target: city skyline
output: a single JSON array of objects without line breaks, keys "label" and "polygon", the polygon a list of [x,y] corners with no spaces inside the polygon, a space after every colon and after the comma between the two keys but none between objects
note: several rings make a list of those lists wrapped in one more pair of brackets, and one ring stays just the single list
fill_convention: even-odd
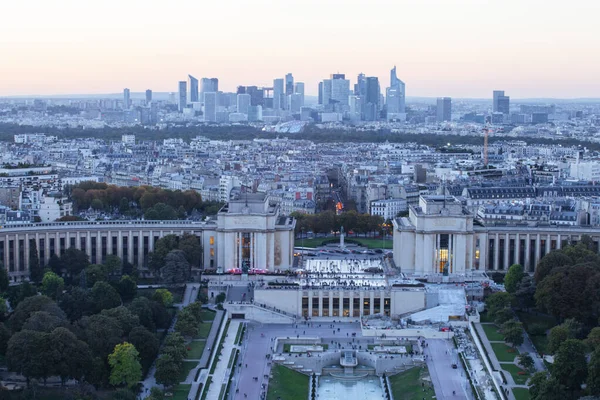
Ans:
[{"label": "city skyline", "polygon": [[[201,3],[184,1],[177,7],[139,6],[138,1],[119,3],[111,0],[91,5],[70,0],[49,3],[40,1],[8,3],[3,13],[6,17],[0,25],[1,76],[10,78],[0,80],[0,96],[118,93],[125,87],[140,93],[149,88],[156,92],[177,92],[177,83],[189,75],[219,77],[221,90],[233,92],[238,85],[270,86],[274,79],[283,78],[289,72],[306,84],[306,95],[316,96],[321,77],[340,71],[354,82],[358,73],[379,77],[382,87],[387,86],[390,68],[396,64],[398,77],[407,84],[407,96],[469,98],[489,98],[491,91],[501,87],[515,98],[598,98],[600,58],[593,50],[599,47],[599,30],[593,19],[600,7],[595,1],[574,0],[568,7],[536,0],[481,3],[473,0],[438,1],[434,0],[419,2],[375,0],[367,4],[363,1],[290,1],[275,3],[264,0],[250,3],[235,0]],[[198,22],[198,15],[215,15],[211,17]]]}]

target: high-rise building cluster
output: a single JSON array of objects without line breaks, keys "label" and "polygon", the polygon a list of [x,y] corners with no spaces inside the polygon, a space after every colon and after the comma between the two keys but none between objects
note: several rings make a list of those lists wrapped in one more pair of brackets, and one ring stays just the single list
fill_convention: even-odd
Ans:
[{"label": "high-rise building cluster", "polygon": [[[124,123],[158,124],[159,105],[167,106],[159,109],[167,112],[179,111],[179,116],[170,115],[167,119],[200,121],[212,123],[275,123],[298,120],[305,122],[338,122],[417,123],[445,123],[446,129],[449,122],[456,121],[496,124],[536,124],[548,122],[552,109],[520,107],[520,112],[510,111],[510,98],[501,90],[494,90],[492,94],[492,107],[483,113],[472,112],[462,115],[457,114],[464,110],[460,101],[456,107],[453,119],[453,105],[451,97],[439,97],[424,108],[406,108],[406,83],[398,77],[396,65],[390,71],[388,87],[382,88],[383,82],[377,77],[359,73],[354,83],[345,73],[335,72],[318,83],[317,99],[306,101],[304,82],[298,82],[290,72],[273,80],[271,86],[239,85],[234,93],[220,90],[218,78],[203,77],[199,79],[189,74],[187,80],[178,81],[178,90],[170,94],[168,102],[155,101],[156,95],[150,89],[146,90],[144,102],[132,101],[130,89],[124,88],[121,107]],[[104,113],[110,119],[111,113]]]}]

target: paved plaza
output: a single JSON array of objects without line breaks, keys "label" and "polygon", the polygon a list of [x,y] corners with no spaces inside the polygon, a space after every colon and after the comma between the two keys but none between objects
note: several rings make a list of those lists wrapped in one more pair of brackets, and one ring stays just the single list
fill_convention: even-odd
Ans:
[{"label": "paved plaza", "polygon": [[[253,322],[247,322],[247,333],[242,343],[239,363],[242,367],[237,369],[231,386],[236,388],[233,394],[233,399],[262,399],[268,387],[268,380],[272,363],[270,358],[276,338],[318,337],[322,339],[322,343],[329,345],[329,350],[336,349],[366,349],[368,345],[374,343],[374,337],[362,337],[359,323],[323,321],[312,320],[308,322],[302,322],[298,324],[261,324]],[[438,399],[472,399],[465,372],[462,368],[451,340],[431,339],[425,341],[424,353],[427,357],[427,363]],[[283,352],[283,345],[279,344],[276,353]],[[452,364],[459,364],[457,369],[452,369]]]}]

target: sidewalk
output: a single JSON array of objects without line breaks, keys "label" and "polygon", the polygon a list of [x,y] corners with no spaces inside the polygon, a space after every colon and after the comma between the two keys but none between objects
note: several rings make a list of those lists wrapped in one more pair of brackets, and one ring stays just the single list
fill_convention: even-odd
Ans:
[{"label": "sidewalk", "polygon": [[201,357],[199,361],[197,366],[192,369],[185,382],[187,384],[195,384],[195,377],[198,369],[204,369],[208,368],[211,354],[211,350],[219,344],[216,341],[221,324],[221,319],[222,321],[225,312],[221,310],[217,310],[209,334],[206,340],[206,344]]},{"label": "sidewalk", "polygon": [[222,386],[227,384],[230,379],[230,374],[229,361],[233,350],[238,348],[235,344],[236,335],[241,322],[240,320],[231,320],[228,331],[224,333],[226,336],[223,345],[222,353],[218,357],[218,362],[212,377],[212,381],[206,398],[218,400],[221,392]]},{"label": "sidewalk", "polygon": [[[196,283],[187,283],[185,291],[183,298],[183,303],[174,305],[179,309],[180,309],[196,301],[198,294],[200,285]],[[140,390],[140,394],[137,396],[141,399],[145,399],[150,393],[151,388],[158,386],[154,377],[155,371],[155,360],[148,373],[146,379],[142,382],[142,386]],[[172,332],[177,319],[176,315],[168,331]]]},{"label": "sidewalk", "polygon": [[[502,387],[507,387],[510,389],[506,397],[510,400],[516,400],[516,399],[511,388],[529,388],[525,385],[519,385],[515,383],[511,374],[502,368],[502,365],[498,360],[489,340],[482,326],[483,324],[490,325],[496,325],[492,323],[473,323],[474,326],[489,357],[488,358],[492,364],[492,368],[496,371],[502,371],[502,375],[505,377],[507,384],[500,382]],[[515,354],[515,359],[512,363],[508,362],[502,364],[511,364],[517,365],[517,359]],[[506,343],[503,341],[494,341],[494,343]],[[497,378],[493,377],[491,378],[495,379]]]}]

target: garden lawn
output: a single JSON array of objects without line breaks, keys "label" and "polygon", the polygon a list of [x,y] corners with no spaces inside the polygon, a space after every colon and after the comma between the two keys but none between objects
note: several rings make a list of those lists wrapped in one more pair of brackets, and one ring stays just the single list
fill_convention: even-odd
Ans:
[{"label": "garden lawn", "polygon": [[173,400],[186,400],[190,397],[188,397],[192,384],[179,384],[172,390],[173,396],[170,398]]},{"label": "garden lawn", "polygon": [[192,341],[186,346],[191,349],[187,352],[187,354],[186,358],[189,359],[199,360],[201,357],[206,344],[206,342],[204,341]]},{"label": "garden lawn", "polygon": [[[516,348],[512,348],[504,343],[491,343],[491,347],[492,347],[496,356],[499,362],[513,362],[515,358],[519,353]],[[512,349],[512,352],[507,351]]]},{"label": "garden lawn", "polygon": [[192,369],[198,365],[198,362],[194,361],[184,361],[183,364],[179,379],[180,382],[184,382],[186,379],[189,373]]},{"label": "garden lawn", "polygon": [[516,399],[517,400],[530,400],[529,390],[525,388],[512,388],[513,394]]},{"label": "garden lawn", "polygon": [[[354,237],[350,238],[346,237],[345,239],[346,243],[355,243],[371,249],[393,249],[393,241],[390,239],[385,239],[385,240],[374,238],[356,238]],[[327,237],[327,238],[297,239],[295,239],[295,245],[297,246],[309,248],[315,248],[324,245],[324,243],[334,243],[339,242],[339,237],[334,238],[332,237]]]},{"label": "garden lawn", "polygon": [[517,366],[517,365],[509,363],[503,363],[505,364],[501,364],[501,368],[506,371],[510,373],[514,380],[516,384],[521,385],[525,385],[530,376],[529,372],[524,375],[519,375],[519,372],[525,372],[525,371]]},{"label": "garden lawn", "polygon": [[430,381],[426,382],[425,385],[427,392],[423,394],[422,378],[428,374],[427,369],[419,367],[413,367],[413,368],[389,377],[393,398],[397,400],[412,400],[431,399],[435,398],[435,393]]},{"label": "garden lawn", "polygon": [[195,339],[207,339],[210,331],[211,330],[212,322],[208,321],[210,322],[204,322],[199,324],[198,329],[198,333]]},{"label": "garden lawn", "polygon": [[206,323],[207,322],[212,321],[215,319],[216,313],[212,311],[206,310],[202,310],[200,316],[201,320]]},{"label": "garden lawn", "polygon": [[287,368],[281,365],[275,365],[273,368],[271,373],[273,377],[271,379],[268,386],[267,400],[276,400],[279,398],[287,400],[307,400],[309,393],[309,377],[300,373]]},{"label": "garden lawn", "polygon": [[489,341],[504,341],[504,336],[499,332],[499,328],[497,325],[493,324],[483,324],[481,325]]}]

